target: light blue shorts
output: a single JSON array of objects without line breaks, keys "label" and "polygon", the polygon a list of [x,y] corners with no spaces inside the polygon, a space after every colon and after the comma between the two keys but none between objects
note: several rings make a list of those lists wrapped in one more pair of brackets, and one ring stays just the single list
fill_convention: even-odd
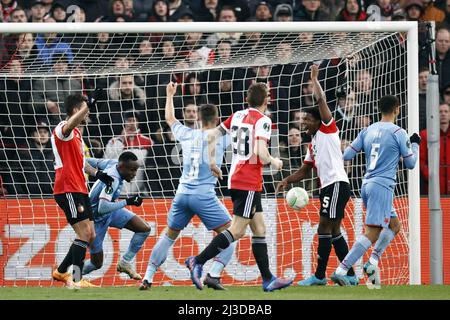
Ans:
[{"label": "light blue shorts", "polygon": [[394,191],[379,184],[373,182],[370,182],[363,184],[361,194],[364,206],[366,209],[366,219],[365,223],[369,226],[377,226],[385,228],[389,227],[390,219],[397,216],[395,209],[393,206]]},{"label": "light blue shorts", "polygon": [[174,230],[180,230],[184,229],[194,216],[197,215],[208,230],[213,230],[226,224],[231,221],[231,217],[224,205],[222,204],[214,193],[208,194],[191,194],[179,193],[174,198],[168,217],[168,227]]},{"label": "light blue shorts", "polygon": [[103,242],[106,234],[109,227],[113,227],[119,229],[124,228],[127,223],[136,215],[126,208],[122,208],[104,216],[102,219],[95,220],[94,222],[96,237],[92,244],[90,246],[90,253],[93,254],[101,252],[103,249]]}]

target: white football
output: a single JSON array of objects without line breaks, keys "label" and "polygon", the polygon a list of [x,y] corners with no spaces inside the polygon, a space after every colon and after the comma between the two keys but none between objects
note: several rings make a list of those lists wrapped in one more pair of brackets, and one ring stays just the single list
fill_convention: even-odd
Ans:
[{"label": "white football", "polygon": [[309,196],[306,190],[300,187],[294,187],[289,190],[286,195],[286,201],[289,206],[294,209],[298,210],[304,207],[308,204],[309,200]]}]

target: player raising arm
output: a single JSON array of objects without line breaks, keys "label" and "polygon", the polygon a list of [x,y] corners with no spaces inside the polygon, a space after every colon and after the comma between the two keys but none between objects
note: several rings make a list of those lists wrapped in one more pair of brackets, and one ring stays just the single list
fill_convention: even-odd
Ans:
[{"label": "player raising arm", "polygon": [[[145,276],[139,290],[146,290],[150,288],[153,281],[153,277],[159,267],[165,262],[168,252],[180,233],[192,219],[194,214],[197,214],[207,229],[220,233],[229,227],[231,218],[227,210],[217,197],[214,189],[218,179],[212,175],[209,166],[207,137],[210,130],[215,128],[218,122],[218,111],[216,106],[207,104],[199,106],[199,115],[201,123],[201,129],[192,129],[181,124],[175,117],[174,113],[173,98],[176,91],[176,84],[170,82],[166,88],[166,95],[165,118],[177,141],[181,143],[183,154],[183,168],[179,186],[169,212],[167,231],[159,239],[152,251]],[[207,286],[217,290],[225,290],[220,282],[221,272],[231,259],[235,246],[234,244],[218,254],[204,282]],[[217,141],[218,147],[218,152],[214,154],[212,160],[215,165],[220,166],[223,159],[224,152],[228,145],[225,139],[221,139]]]},{"label": "player raising arm", "polygon": [[263,291],[271,291],[281,289],[288,286],[292,283],[292,279],[283,279],[275,277],[271,272],[269,266],[269,261],[265,236],[266,231],[263,217],[261,200],[263,164],[270,164],[278,170],[282,169],[282,161],[277,158],[273,158],[269,153],[267,145],[271,135],[271,120],[264,113],[267,107],[269,91],[265,83],[253,83],[248,90],[247,100],[249,108],[235,113],[218,127],[211,131],[208,141],[210,153],[210,164],[211,172],[215,175],[221,177],[220,169],[213,160],[216,137],[222,136],[228,133],[232,136],[233,158],[228,183],[232,199],[234,216],[230,227],[215,237],[209,245],[197,257],[189,257],[186,261],[186,265],[190,271],[192,281],[198,289],[202,288],[201,279],[203,265],[209,260],[244,236],[249,224],[253,234],[252,241],[252,250],[263,280]]},{"label": "player raising arm", "polygon": [[[86,98],[79,94],[66,96],[65,103],[67,114],[67,119],[58,124],[53,131],[51,139],[52,147],[55,158],[55,171],[54,198],[58,205],[65,213],[67,220],[76,233],[76,237],[66,256],[58,268],[53,271],[52,276],[55,280],[64,282],[69,287],[75,286],[76,288],[93,286],[88,282],[82,280],[83,261],[86,253],[86,248],[95,237],[95,233],[92,218],[91,206],[88,195],[88,191],[83,169],[85,164],[82,135],[78,127],[86,124],[89,113],[89,108]],[[112,183],[112,178],[100,171],[89,167],[88,172],[108,184]],[[66,270],[73,264],[73,276]]]},{"label": "player raising arm", "polygon": [[[286,178],[277,185],[276,193],[284,189],[290,184],[302,180],[314,166],[317,170],[317,174],[320,180],[320,199],[321,205],[319,213],[320,217],[318,231],[318,262],[315,274],[308,278],[297,283],[302,286],[326,285],[328,281],[326,277],[326,269],[332,246],[334,246],[337,257],[342,261],[348,252],[348,246],[340,231],[346,205],[350,197],[350,187],[348,178],[344,168],[341,149],[341,142],[338,129],[326,101],[325,95],[318,80],[318,67],[314,64],[311,68],[311,77],[314,87],[314,95],[318,104],[319,108],[309,108],[305,110],[304,122],[307,132],[312,138],[303,164],[299,170]],[[359,281],[350,267],[347,278],[349,283],[357,285]]]},{"label": "player raising arm", "polygon": [[130,182],[134,179],[139,168],[139,164],[137,156],[133,153],[129,151],[125,151],[120,155],[118,160],[100,159],[90,158],[86,160],[95,168],[103,169],[109,176],[113,177],[114,181],[110,187],[99,180],[95,183],[89,195],[92,207],[96,237],[90,247],[90,260],[85,261],[83,269],[83,276],[93,271],[101,268],[103,263],[103,241],[109,227],[120,229],[124,228],[134,232],[127,251],[122,257],[117,265],[117,271],[126,273],[131,279],[138,280],[143,279],[134,269],[132,265],[133,260],[147,238],[150,232],[150,227],[144,220],[125,207],[126,205],[139,207],[142,203],[142,198],[136,195],[120,201],[117,201],[121,193],[124,181]]},{"label": "player raising arm", "polygon": [[332,281],[341,285],[349,285],[345,275],[348,269],[356,263],[375,242],[375,246],[369,260],[364,266],[364,271],[372,284],[378,287],[380,282],[378,263],[380,257],[400,229],[400,223],[393,206],[394,191],[399,160],[403,157],[403,162],[406,168],[413,169],[417,160],[420,141],[419,135],[415,133],[409,139],[406,132],[394,123],[400,112],[400,104],[397,98],[393,96],[387,95],[380,99],[378,108],[381,113],[382,119],[360,132],[355,140],[344,152],[344,160],[351,160],[359,151],[364,150],[366,159],[366,170],[361,189],[361,194],[366,212],[366,227],[365,234],[359,237],[348,254],[331,277]]}]

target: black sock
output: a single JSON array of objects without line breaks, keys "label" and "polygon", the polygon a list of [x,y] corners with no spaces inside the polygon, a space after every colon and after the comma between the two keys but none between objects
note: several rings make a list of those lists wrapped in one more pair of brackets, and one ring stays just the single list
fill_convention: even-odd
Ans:
[{"label": "black sock", "polygon": [[73,255],[72,257],[72,252],[74,245],[75,244],[72,244],[67,254],[62,262],[58,267],[58,272],[61,273],[66,273],[68,268],[72,265]]},{"label": "black sock", "polygon": [[269,281],[273,276],[270,270],[269,265],[269,261],[268,254],[267,245],[265,237],[252,237],[252,248],[253,254],[261,274],[263,281]]},{"label": "black sock", "polygon": [[73,280],[76,282],[80,281],[82,277],[82,272],[84,264],[84,261],[88,244],[87,242],[77,239],[75,239],[73,245],[72,253],[73,259]]},{"label": "black sock", "polygon": [[332,238],[331,234],[319,234],[318,237],[318,263],[315,275],[318,279],[322,279],[325,278],[326,270],[330,253],[332,248],[331,239]]},{"label": "black sock", "polygon": [[214,257],[229,246],[234,240],[233,235],[227,229],[225,231],[217,235],[211,242],[199,255],[195,257],[196,262],[200,264],[205,264],[206,262]]},{"label": "black sock", "polygon": [[[331,240],[334,247],[335,253],[341,263],[349,252],[348,244],[342,234],[337,234],[339,235],[333,235],[332,240]],[[350,268],[347,273],[350,277],[355,275],[353,268]]]}]

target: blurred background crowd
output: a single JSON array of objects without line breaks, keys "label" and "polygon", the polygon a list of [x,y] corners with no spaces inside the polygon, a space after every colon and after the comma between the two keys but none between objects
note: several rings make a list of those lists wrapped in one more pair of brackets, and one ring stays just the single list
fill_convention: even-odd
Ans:
[{"label": "blurred background crowd", "polygon": [[[124,192],[158,197],[174,195],[180,173],[180,150],[164,120],[165,85],[170,81],[179,83],[175,104],[178,118],[188,126],[195,129],[198,105],[210,103],[218,105],[222,121],[244,106],[246,89],[255,81],[268,83],[270,90],[269,114],[279,138],[277,151],[284,162],[284,170],[277,175],[265,170],[265,192],[273,192],[273,183],[300,167],[310,138],[305,135],[302,123],[302,108],[314,105],[308,69],[313,62],[290,63],[297,45],[313,44],[318,39],[313,33],[302,33],[294,40],[276,42],[276,58],[279,64],[270,64],[266,57],[258,55],[255,67],[243,67],[210,69],[204,68],[215,62],[226,63],[243,48],[246,53],[262,48],[271,40],[260,33],[204,33],[139,35],[98,33],[90,36],[49,34],[2,34],[0,41],[0,66],[4,74],[0,79],[0,195],[47,195],[52,193],[54,174],[50,136],[55,125],[65,118],[64,99],[69,94],[80,93],[98,100],[95,110],[91,110],[90,121],[83,131],[86,157],[116,158],[124,150],[131,150],[138,155],[141,165],[136,181],[126,186]],[[256,21],[428,21],[436,21],[436,58],[440,90],[441,165],[440,172],[441,194],[450,196],[450,0],[368,0],[266,0],[76,0],[68,1],[44,0],[36,1],[0,0],[0,19],[5,23],[135,22]],[[320,65],[320,75],[329,103],[342,134],[344,149],[360,130],[378,120],[376,102],[381,95],[396,92],[401,95],[400,100],[405,104],[406,90],[403,83],[406,77],[404,38],[385,39],[381,46],[388,48],[378,56],[376,63],[386,75],[382,82],[375,69],[360,68],[349,79],[342,59],[326,59],[314,62]],[[426,37],[423,27],[420,34],[419,69],[419,117],[422,140],[420,161],[422,193],[427,193],[428,170],[426,120],[426,86],[428,75],[428,53],[423,49]],[[109,50],[114,53],[112,62],[118,73],[105,76],[82,76],[86,55],[92,61]],[[156,57],[160,61],[177,61],[171,72],[145,73],[126,72],[133,66],[144,65]],[[362,155],[347,170],[352,181],[352,190],[359,190],[364,162]],[[26,77],[28,71],[52,72],[56,77]],[[309,190],[319,190],[312,175],[303,185]],[[225,178],[220,189],[222,194],[227,195]],[[198,67],[196,72],[182,71],[194,67]],[[393,78],[397,83],[389,84]]]}]

